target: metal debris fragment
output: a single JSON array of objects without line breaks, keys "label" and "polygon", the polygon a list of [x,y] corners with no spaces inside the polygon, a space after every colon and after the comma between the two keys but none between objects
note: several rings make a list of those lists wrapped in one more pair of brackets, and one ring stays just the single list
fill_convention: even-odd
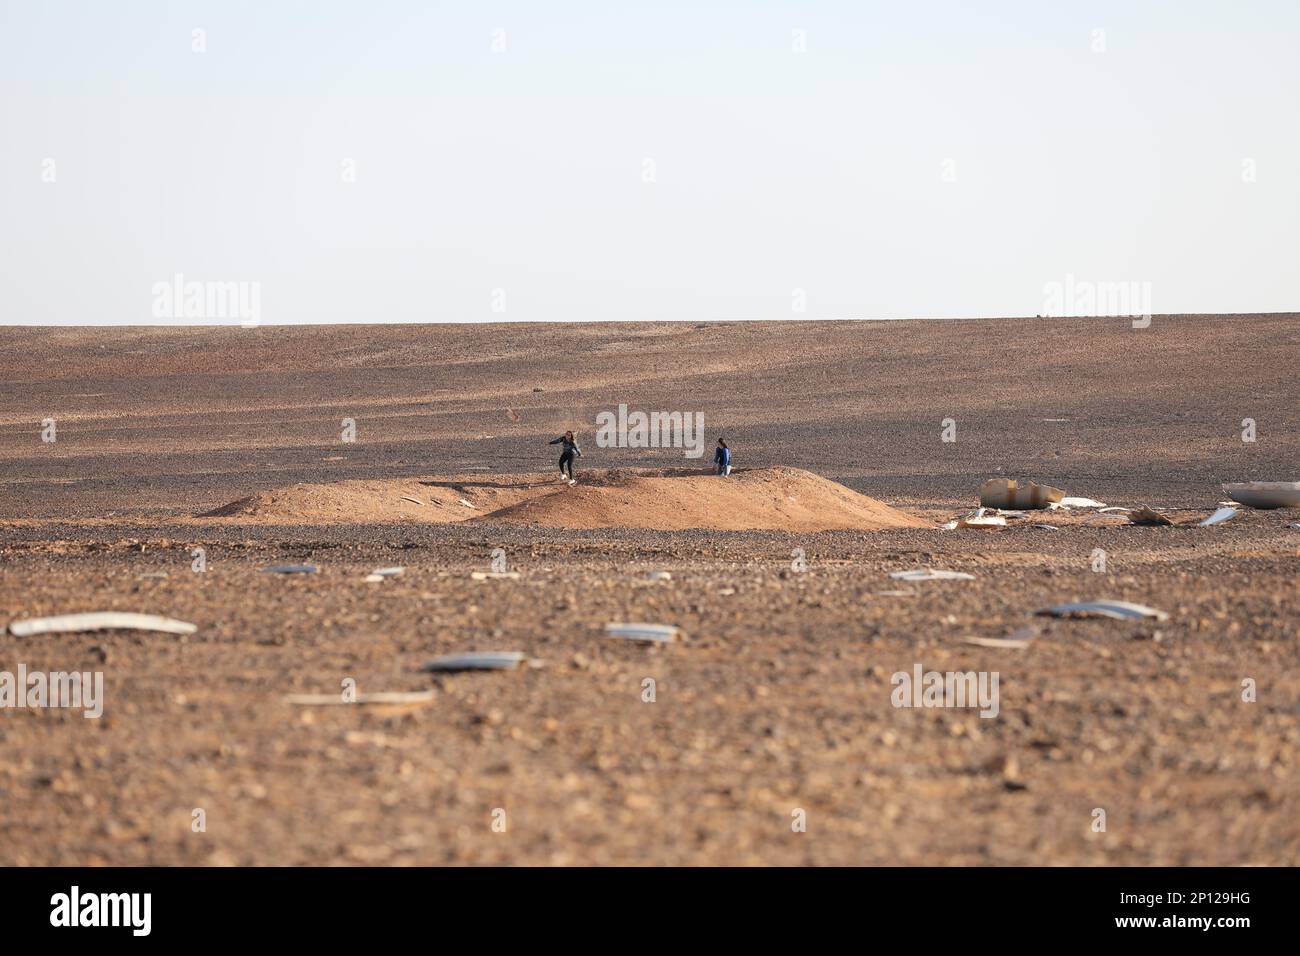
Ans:
[{"label": "metal debris fragment", "polygon": [[606,625],[606,636],[636,642],[652,644],[659,644],[672,642],[678,638],[680,634],[679,628],[675,626],[644,623],[610,623]]},{"label": "metal debris fragment", "polygon": [[1068,496],[1062,498],[1057,504],[1064,507],[1075,508],[1103,508],[1108,507],[1103,503],[1089,498]]},{"label": "metal debris fragment", "polygon": [[1051,502],[1060,502],[1065,495],[1063,490],[1029,481],[1020,484],[1016,480],[1004,478],[992,478],[985,481],[980,488],[980,505],[992,508],[1020,508],[1043,509],[1048,507]]},{"label": "metal debris fragment", "polygon": [[1146,618],[1152,618],[1163,621],[1168,619],[1169,615],[1165,612],[1147,606],[1129,602],[1109,600],[1087,602],[1069,603],[1038,610],[1034,614],[1061,617],[1104,617],[1122,620],[1136,620]]},{"label": "metal debris fragment", "polygon": [[316,566],[308,564],[297,564],[295,565],[282,565],[264,568],[263,573],[270,573],[293,574],[300,573],[317,573],[319,569]]},{"label": "metal debris fragment", "polygon": [[898,580],[917,581],[942,580],[975,580],[974,576],[964,572],[930,569],[915,569],[903,571],[891,572],[890,577]]},{"label": "metal debris fragment", "polygon": [[184,635],[193,634],[198,627],[191,623],[155,615],[127,612],[92,612],[22,620],[11,622],[8,629],[12,635],[20,637],[54,633],[71,633],[104,630],[142,630]]},{"label": "metal debris fragment", "polygon": [[1206,526],[1213,525],[1224,522],[1233,517],[1238,513],[1237,509],[1232,507],[1221,507],[1208,517],[1199,523],[1200,526]]},{"label": "metal debris fragment", "polygon": [[521,576],[519,572],[489,572],[475,571],[470,574],[472,580],[480,581],[489,580],[518,580]]},{"label": "metal debris fragment", "polygon": [[427,703],[435,700],[435,692],[431,689],[417,692],[378,692],[370,694],[360,694],[353,700],[344,700],[341,694],[302,694],[286,695],[285,701],[291,704],[309,706],[348,705],[352,704],[367,705],[405,705]]},{"label": "metal debris fragment", "polygon": [[518,668],[529,662],[526,654],[514,651],[496,651],[494,652],[476,652],[461,654],[440,656],[430,661],[423,666],[422,670],[428,672],[448,672],[482,670],[508,670]]},{"label": "metal debris fragment", "polygon": [[1005,638],[985,638],[974,636],[964,638],[963,643],[975,646],[1006,649],[1025,649],[1038,635],[1038,630],[1030,625],[1019,629]]},{"label": "metal debris fragment", "polygon": [[1241,483],[1223,483],[1222,488],[1235,501],[1257,509],[1271,509],[1283,507],[1300,507],[1300,482],[1275,482],[1254,481]]},{"label": "metal debris fragment", "polygon": [[401,496],[399,500],[410,502],[414,503],[421,506],[424,506],[424,502],[416,498],[408,496]]},{"label": "metal debris fragment", "polygon": [[1006,519],[997,515],[988,515],[959,520],[956,525],[957,529],[988,529],[998,527],[1002,527],[1007,525]]},{"label": "metal debris fragment", "polygon": [[1169,518],[1149,507],[1144,505],[1132,511],[1129,516],[1130,523],[1134,525],[1147,526],[1169,526],[1174,524]]}]

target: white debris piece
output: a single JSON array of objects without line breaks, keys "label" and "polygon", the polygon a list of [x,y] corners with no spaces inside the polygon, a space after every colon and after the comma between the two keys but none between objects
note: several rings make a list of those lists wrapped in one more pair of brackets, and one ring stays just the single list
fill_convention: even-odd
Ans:
[{"label": "white debris piece", "polygon": [[936,570],[927,568],[893,572],[890,573],[890,577],[898,580],[917,581],[944,580],[975,580],[974,576],[964,572],[957,572],[945,570]]},{"label": "white debris piece", "polygon": [[416,498],[408,496],[401,496],[400,500],[414,503],[418,505],[423,506],[424,502]]},{"label": "white debris piece", "polygon": [[1007,526],[1006,518],[996,514],[978,514],[956,521],[956,528],[985,529]]},{"label": "white debris piece", "polygon": [[1109,600],[1063,604],[1035,611],[1036,615],[1048,615],[1058,617],[1105,617],[1123,620],[1136,620],[1150,617],[1159,620],[1167,620],[1169,615],[1165,612],[1146,606],[1129,602]]},{"label": "white debris piece", "polygon": [[472,580],[480,581],[489,580],[517,580],[521,577],[519,572],[489,572],[475,571],[470,574]]},{"label": "white debris piece", "polygon": [[306,694],[286,695],[285,701],[291,704],[309,706],[347,705],[351,704],[370,705],[406,705],[432,702],[435,698],[435,691],[431,690],[412,692],[378,692],[370,694],[361,694],[352,700],[344,700],[341,694]]},{"label": "white debris piece", "polygon": [[1222,488],[1234,501],[1259,509],[1271,509],[1285,507],[1300,507],[1300,482],[1275,482],[1254,481],[1241,483],[1223,483]]},{"label": "white debris piece", "polygon": [[677,626],[643,623],[608,623],[605,629],[608,637],[642,643],[653,644],[669,643],[677,639],[680,635],[680,630]]},{"label": "white debris piece", "polygon": [[477,507],[465,499],[461,498],[457,500],[461,505],[472,509]]},{"label": "white debris piece", "polygon": [[92,612],[23,620],[11,622],[8,629],[12,635],[20,637],[54,633],[71,633],[104,630],[142,630],[184,635],[195,633],[197,626],[191,623],[155,615],[127,612]]},{"label": "white debris piece", "polygon": [[1073,508],[1103,508],[1108,507],[1103,503],[1089,498],[1068,496],[1063,498],[1057,503],[1061,506]]},{"label": "white debris piece", "polygon": [[1233,517],[1238,513],[1236,508],[1228,507],[1221,507],[1208,517],[1199,523],[1202,526],[1214,525],[1225,521]]},{"label": "white debris piece", "polygon": [[1006,638],[986,638],[970,636],[963,639],[963,643],[981,647],[1007,649],[1023,649],[1029,646],[1030,642],[1038,635],[1037,629],[1030,627],[1022,627]]}]

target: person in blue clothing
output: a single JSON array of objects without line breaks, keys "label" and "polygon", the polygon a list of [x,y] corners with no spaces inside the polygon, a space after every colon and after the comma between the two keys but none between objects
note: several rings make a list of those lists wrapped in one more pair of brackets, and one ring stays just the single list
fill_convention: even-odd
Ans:
[{"label": "person in blue clothing", "polygon": [[730,450],[724,438],[719,438],[714,458],[717,474],[724,477],[730,474]]},{"label": "person in blue clothing", "polygon": [[582,453],[577,443],[573,431],[567,431],[564,435],[549,442],[550,445],[562,444],[562,453],[559,460],[560,480],[565,482],[567,469],[567,481],[570,486],[577,484],[573,474],[573,461],[575,457],[581,457]]}]

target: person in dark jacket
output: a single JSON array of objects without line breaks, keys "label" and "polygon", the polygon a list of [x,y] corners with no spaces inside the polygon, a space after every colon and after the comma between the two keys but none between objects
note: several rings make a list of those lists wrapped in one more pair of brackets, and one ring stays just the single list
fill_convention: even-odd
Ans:
[{"label": "person in dark jacket", "polygon": [[720,476],[726,476],[730,474],[730,450],[724,438],[719,438],[714,458],[716,469],[716,473]]},{"label": "person in dark jacket", "polygon": [[581,457],[582,453],[577,443],[573,431],[567,431],[562,437],[549,441],[550,445],[562,444],[562,453],[559,460],[560,480],[565,482],[567,468],[567,480],[570,486],[576,484],[573,473],[573,461],[575,457]]}]

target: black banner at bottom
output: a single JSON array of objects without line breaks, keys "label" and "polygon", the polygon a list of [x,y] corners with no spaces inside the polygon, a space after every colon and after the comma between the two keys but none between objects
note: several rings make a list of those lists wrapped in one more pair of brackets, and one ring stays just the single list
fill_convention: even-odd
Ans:
[{"label": "black banner at bottom", "polygon": [[210,943],[278,940],[335,947],[436,934],[447,945],[462,945],[466,934],[493,947],[511,938],[547,946],[577,938],[622,943],[773,943],[783,939],[827,939],[832,933],[862,940],[919,942],[950,937],[952,945],[984,945],[1026,930],[1051,929],[1055,939],[1137,938],[1183,945],[1194,938],[1230,946],[1260,929],[1276,933],[1289,927],[1295,871],[1286,869],[553,869],[54,869],[0,870],[0,910],[7,942],[68,938]]}]

